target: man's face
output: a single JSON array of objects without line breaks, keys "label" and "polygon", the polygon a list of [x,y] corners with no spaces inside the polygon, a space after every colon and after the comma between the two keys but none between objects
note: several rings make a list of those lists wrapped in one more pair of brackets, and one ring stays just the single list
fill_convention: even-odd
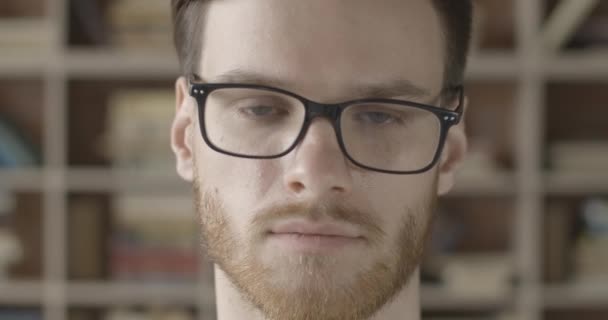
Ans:
[{"label": "man's face", "polygon": [[[256,160],[232,157],[211,150],[202,140],[196,115],[192,115],[192,126],[188,128],[193,157],[192,174],[206,247],[210,256],[245,297],[270,319],[366,319],[386,303],[406,284],[418,265],[430,223],[438,189],[448,190],[450,182],[441,182],[441,168],[414,175],[392,175],[361,169],[347,160],[340,149],[334,129],[327,119],[317,118],[312,122],[304,138],[291,153],[278,159]],[[230,81],[250,82],[254,79],[272,79],[272,84],[297,93],[314,101],[330,103],[360,98],[360,88],[390,86],[397,81],[407,81],[429,92],[428,96],[397,96],[393,98],[433,104],[442,88],[445,49],[438,15],[428,0],[390,0],[376,1],[354,0],[246,0],[211,1],[206,10],[202,59],[198,72],[205,82]],[[351,238],[288,235],[280,233],[281,228],[293,231],[301,227],[289,223],[335,226]],[[184,104],[195,105],[195,100],[186,98]]]}]

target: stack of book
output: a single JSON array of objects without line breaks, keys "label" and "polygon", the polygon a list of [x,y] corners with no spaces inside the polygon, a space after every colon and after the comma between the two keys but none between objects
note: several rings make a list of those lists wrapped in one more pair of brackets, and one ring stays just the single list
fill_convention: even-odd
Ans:
[{"label": "stack of book", "polygon": [[174,106],[175,102],[174,93],[169,90],[153,90],[135,89],[133,90],[120,90],[115,92],[110,96],[106,123],[105,144],[106,156],[115,167],[122,169],[135,169],[140,172],[175,172],[175,161],[170,146],[170,130],[175,110]]},{"label": "stack of book", "polygon": [[33,166],[39,163],[38,157],[35,153],[34,146],[27,141],[15,125],[7,121],[2,119],[0,114],[0,168],[5,167],[9,168],[27,166]]},{"label": "stack of book", "polygon": [[198,229],[193,208],[192,199],[185,197],[118,195],[113,200],[113,229],[110,243],[110,277],[115,280],[164,282],[185,281],[191,281],[197,278],[199,262],[199,250]]},{"label": "stack of book", "polygon": [[113,1],[109,9],[108,15],[109,23],[112,32],[111,39],[112,44],[119,47],[134,48],[150,47],[170,49],[172,43],[171,38],[172,26],[169,3],[165,0],[121,0],[119,1]]},{"label": "stack of book", "polygon": [[505,296],[511,288],[510,284],[513,274],[511,259],[508,254],[496,253],[469,253],[465,254],[455,254],[444,257],[445,265],[442,275],[444,285],[446,290],[459,296],[480,297],[494,297],[499,298]]},{"label": "stack of book", "polygon": [[575,262],[576,276],[578,280],[595,282],[599,281],[604,282],[608,282],[608,199],[589,199],[584,203],[583,208],[582,215],[584,223],[584,231],[576,243]]},{"label": "stack of book", "polygon": [[608,167],[608,143],[604,141],[570,142],[565,141],[552,144],[549,151],[549,157],[552,168],[556,171],[574,172],[578,171],[589,172],[605,171]]}]

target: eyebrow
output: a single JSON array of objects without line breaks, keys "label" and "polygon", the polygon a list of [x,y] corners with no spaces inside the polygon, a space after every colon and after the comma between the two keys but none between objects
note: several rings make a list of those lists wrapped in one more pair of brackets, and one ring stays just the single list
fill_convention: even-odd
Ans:
[{"label": "eyebrow", "polygon": [[[427,98],[431,97],[430,91],[417,85],[406,79],[394,79],[396,80],[384,81],[380,83],[361,84],[354,86],[349,90],[358,97],[373,98],[386,98],[399,97],[422,98]],[[241,69],[234,69],[223,73],[213,78],[213,82],[222,83],[237,83],[259,85],[284,88],[290,84],[277,78]]]}]

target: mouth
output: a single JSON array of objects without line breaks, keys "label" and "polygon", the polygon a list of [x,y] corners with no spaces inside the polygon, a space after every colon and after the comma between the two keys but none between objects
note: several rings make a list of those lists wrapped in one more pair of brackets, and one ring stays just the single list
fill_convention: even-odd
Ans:
[{"label": "mouth", "polygon": [[318,253],[329,252],[357,245],[363,244],[365,239],[355,226],[350,225],[331,223],[314,223],[303,221],[292,221],[279,224],[273,227],[268,233],[268,240],[285,250],[309,253]]}]

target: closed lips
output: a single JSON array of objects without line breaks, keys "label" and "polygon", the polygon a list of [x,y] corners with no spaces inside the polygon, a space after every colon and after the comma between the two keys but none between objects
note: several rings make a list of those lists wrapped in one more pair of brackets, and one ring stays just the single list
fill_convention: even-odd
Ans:
[{"label": "closed lips", "polygon": [[360,238],[361,236],[354,226],[333,224],[323,224],[304,222],[286,222],[274,226],[270,231],[271,234],[299,234],[305,236],[326,236],[337,237]]}]

